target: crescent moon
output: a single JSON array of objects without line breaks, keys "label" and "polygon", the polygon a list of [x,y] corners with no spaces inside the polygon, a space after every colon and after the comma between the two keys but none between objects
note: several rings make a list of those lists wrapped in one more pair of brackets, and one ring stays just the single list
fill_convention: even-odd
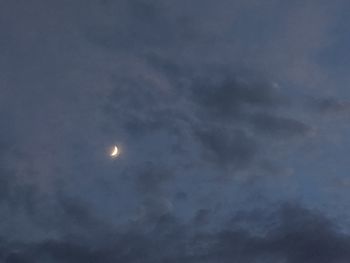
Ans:
[{"label": "crescent moon", "polygon": [[111,157],[116,157],[118,155],[119,151],[118,147],[116,146],[115,145],[111,153],[110,154]]}]

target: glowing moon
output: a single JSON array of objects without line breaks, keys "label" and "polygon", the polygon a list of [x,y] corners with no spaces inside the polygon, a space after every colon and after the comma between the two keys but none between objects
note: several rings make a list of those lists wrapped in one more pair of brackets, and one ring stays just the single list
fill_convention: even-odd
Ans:
[{"label": "glowing moon", "polygon": [[110,156],[114,158],[114,157],[118,156],[119,152],[119,150],[117,146],[114,146],[112,152],[111,150]]}]

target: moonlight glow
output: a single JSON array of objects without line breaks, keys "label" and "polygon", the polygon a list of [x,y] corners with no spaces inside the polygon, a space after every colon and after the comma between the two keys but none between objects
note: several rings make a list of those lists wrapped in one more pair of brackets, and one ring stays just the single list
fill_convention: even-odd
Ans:
[{"label": "moonlight glow", "polygon": [[117,146],[116,147],[115,145],[110,153],[110,157],[114,158],[118,156],[119,154],[119,150]]}]

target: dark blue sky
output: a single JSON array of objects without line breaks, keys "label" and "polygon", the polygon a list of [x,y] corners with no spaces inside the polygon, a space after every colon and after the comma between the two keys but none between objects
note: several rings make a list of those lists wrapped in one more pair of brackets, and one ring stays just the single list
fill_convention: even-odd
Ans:
[{"label": "dark blue sky", "polygon": [[[0,261],[7,263],[110,262],[269,263],[342,263],[350,261],[349,133],[350,129],[349,52],[350,37],[348,33],[350,3],[346,1],[307,0],[303,1],[262,0],[169,0],[1,0],[0,5],[0,165]],[[114,160],[108,156],[110,148],[116,144],[121,148],[121,155]]]}]

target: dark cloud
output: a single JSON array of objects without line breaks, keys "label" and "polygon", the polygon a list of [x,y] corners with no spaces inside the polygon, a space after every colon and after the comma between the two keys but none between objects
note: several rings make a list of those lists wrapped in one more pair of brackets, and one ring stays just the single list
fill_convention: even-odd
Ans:
[{"label": "dark cloud", "polygon": [[210,210],[206,209],[201,209],[196,212],[196,214],[194,220],[195,225],[199,226],[201,225],[205,225],[209,223],[211,214],[212,214]]},{"label": "dark cloud", "polygon": [[341,100],[336,98],[322,98],[324,99],[314,100],[313,101],[312,106],[318,111],[321,113],[337,113],[348,112],[350,109],[350,103],[346,101]]},{"label": "dark cloud", "polygon": [[143,194],[158,194],[162,191],[162,187],[161,186],[172,177],[172,173],[168,170],[155,165],[156,164],[148,163],[146,167],[139,168],[139,171],[137,176],[136,187],[139,192]]},{"label": "dark cloud", "polygon": [[103,47],[114,50],[128,50],[133,49],[139,52],[145,50],[152,48],[167,47],[176,43],[180,44],[183,41],[193,40],[196,33],[192,28],[188,17],[184,14],[171,11],[171,5],[158,1],[148,1],[138,0],[136,1],[122,1],[105,3],[99,10],[109,17],[106,23],[97,23],[88,27],[86,31],[86,36],[91,42]]},{"label": "dark cloud", "polygon": [[[349,261],[350,237],[336,228],[337,220],[296,205],[287,205],[273,213],[267,212],[274,203],[296,198],[315,205],[338,201],[345,207],[347,202],[319,195],[327,191],[325,172],[319,167],[328,166],[335,171],[346,170],[337,163],[328,165],[328,158],[311,160],[304,151],[311,143],[317,152],[328,147],[317,134],[309,140],[301,140],[316,130],[320,116],[313,113],[348,112],[348,102],[340,100],[340,89],[335,90],[335,98],[315,100],[306,110],[298,108],[306,93],[324,94],[326,89],[337,86],[325,77],[328,69],[317,60],[319,52],[328,46],[333,14],[327,1],[272,1],[267,4],[257,0],[213,1],[206,0],[182,1],[141,0],[61,1],[15,1],[5,0],[0,3],[1,53],[3,58],[0,62],[0,212],[0,262],[190,262],[230,262],[341,263]],[[115,144],[121,147],[121,156],[112,160],[108,158],[108,148]],[[345,150],[334,159],[347,156]],[[334,211],[329,206],[324,212]]]},{"label": "dark cloud", "polygon": [[[302,137],[310,133],[311,127],[298,120],[283,116],[288,113],[291,101],[277,85],[264,79],[260,74],[251,70],[243,73],[236,72],[224,67],[219,67],[212,71],[204,72],[189,74],[175,70],[180,67],[169,62],[167,69],[159,71],[158,63],[151,59],[149,66],[153,68],[170,84],[166,89],[159,89],[154,87],[148,82],[143,83],[141,79],[135,79],[130,83],[115,79],[116,83],[121,82],[121,85],[116,84],[109,96],[104,110],[110,117],[119,119],[128,135],[141,136],[145,139],[156,134],[167,137],[167,141],[173,141],[173,146],[183,150],[175,152],[171,152],[186,156],[189,152],[183,149],[185,145],[189,146],[197,143],[203,151],[201,155],[208,161],[221,166],[229,166],[241,169],[253,163],[259,153],[260,146],[264,144],[265,136],[269,134],[273,136],[277,135],[285,139],[293,136]],[[175,74],[178,79],[182,79],[181,83],[172,78]]]},{"label": "dark cloud", "polygon": [[215,129],[207,131],[198,131],[196,135],[199,141],[204,147],[204,158],[206,156],[215,163],[226,166],[230,166],[231,165],[238,168],[243,168],[252,162],[258,150],[256,141],[248,136],[244,131],[239,130],[235,130],[229,131],[223,130],[219,129]]},{"label": "dark cloud", "polygon": [[311,127],[300,121],[286,117],[275,116],[270,114],[260,113],[261,114],[256,114],[252,116],[251,121],[252,124],[257,131],[267,135],[274,136],[278,136],[283,138],[287,137],[298,136],[304,136],[311,132]]},{"label": "dark cloud", "polygon": [[[36,185],[28,181],[26,181],[11,168],[6,161],[9,158],[7,154],[12,151],[11,147],[4,147],[1,158],[2,162],[2,166],[0,170],[0,203],[5,206],[9,205],[15,212],[18,209],[23,209],[30,214],[34,214],[40,206],[38,203],[41,197],[39,193],[36,192]],[[32,175],[35,171],[29,169],[25,172]]]},{"label": "dark cloud", "polygon": [[[271,262],[306,263],[341,263],[350,260],[350,237],[342,232],[328,219],[321,214],[292,204],[288,204],[274,212],[273,225],[266,229],[264,234],[257,234],[237,225],[232,225],[228,228],[223,227],[220,231],[210,232],[188,232],[189,228],[198,226],[183,225],[173,218],[168,216],[163,216],[159,218],[154,230],[147,233],[142,233],[131,230],[123,234],[114,234],[107,238],[108,242],[102,246],[97,239],[93,246],[81,244],[73,239],[47,241],[34,244],[27,244],[2,242],[1,249],[1,259],[5,262],[52,262],[113,262],[117,261],[128,262],[229,262],[237,261],[243,262]],[[201,218],[208,213],[204,211],[199,213]],[[194,223],[198,223],[197,217]]]},{"label": "dark cloud", "polygon": [[99,220],[97,215],[93,214],[89,208],[88,204],[86,204],[82,201],[64,196],[59,198],[58,197],[59,202],[56,207],[57,211],[56,210],[58,219],[63,221],[58,222],[64,227],[66,226],[68,227],[72,226],[81,228],[85,230],[91,228],[90,232],[91,231],[97,231],[102,229],[96,229],[96,226],[100,225],[103,226],[103,223]]},{"label": "dark cloud", "polygon": [[285,255],[289,262],[343,262],[347,261],[350,255],[348,249],[350,242],[349,236],[343,233],[329,220],[321,215],[293,205],[288,205],[281,210],[281,221],[278,227],[271,232],[267,244],[272,246],[268,249]]},{"label": "dark cloud", "polygon": [[247,79],[239,79],[239,75],[233,76],[222,74],[221,78],[216,78],[215,73],[213,77],[202,83],[197,83],[193,90],[193,100],[195,101],[201,106],[202,110],[207,111],[216,117],[221,118],[225,117],[238,118],[242,115],[244,116],[247,110],[247,107],[260,108],[267,108],[279,106],[283,101],[283,96],[270,83],[262,81],[255,81],[256,74],[252,73]]},{"label": "dark cloud", "polygon": [[148,220],[163,214],[167,214],[171,210],[172,206],[171,202],[169,200],[169,194],[165,190],[165,186],[168,185],[174,176],[174,172],[171,171],[163,165],[161,166],[153,163],[149,163],[144,166],[138,168],[135,174],[136,177],[135,182],[135,188],[137,192],[140,196],[141,211],[141,215],[144,219]]}]

